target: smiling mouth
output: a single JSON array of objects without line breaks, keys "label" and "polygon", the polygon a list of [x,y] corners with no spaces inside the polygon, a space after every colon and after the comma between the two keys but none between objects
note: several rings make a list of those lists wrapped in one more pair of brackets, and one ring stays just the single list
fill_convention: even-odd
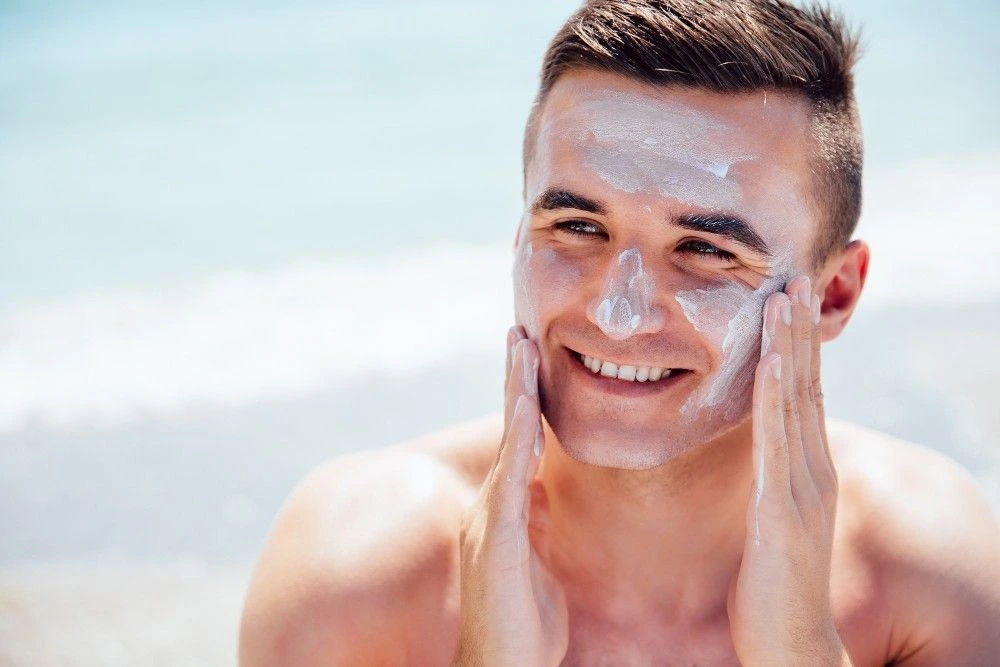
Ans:
[{"label": "smiling mouth", "polygon": [[686,372],[686,369],[677,369],[635,364],[618,364],[570,350],[573,357],[593,374],[605,377],[636,383],[650,383],[661,382],[671,377]]}]

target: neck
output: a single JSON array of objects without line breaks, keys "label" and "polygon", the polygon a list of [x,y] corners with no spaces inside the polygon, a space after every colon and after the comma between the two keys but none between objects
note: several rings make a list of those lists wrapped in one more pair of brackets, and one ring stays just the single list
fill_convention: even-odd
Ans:
[{"label": "neck", "polygon": [[629,470],[600,467],[582,463],[566,455],[552,431],[546,426],[546,448],[533,489],[533,524],[543,529],[533,531],[533,540],[545,560],[567,588],[568,597],[586,608],[606,610],[612,618],[626,618],[653,613],[671,616],[706,617],[724,613],[729,583],[738,570],[746,533],[746,514],[752,479],[750,426],[748,421],[721,438],[702,445],[650,470]]}]

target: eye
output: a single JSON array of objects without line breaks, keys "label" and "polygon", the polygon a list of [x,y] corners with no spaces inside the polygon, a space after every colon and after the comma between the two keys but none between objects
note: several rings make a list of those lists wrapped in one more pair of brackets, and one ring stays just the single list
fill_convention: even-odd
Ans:
[{"label": "eye", "polygon": [[732,253],[717,247],[703,240],[687,240],[679,246],[678,250],[682,252],[697,256],[704,256],[718,261],[731,262],[735,260],[736,256]]},{"label": "eye", "polygon": [[598,225],[589,221],[579,220],[571,220],[556,223],[553,227],[558,230],[566,232],[579,237],[591,237],[606,236],[606,232]]}]

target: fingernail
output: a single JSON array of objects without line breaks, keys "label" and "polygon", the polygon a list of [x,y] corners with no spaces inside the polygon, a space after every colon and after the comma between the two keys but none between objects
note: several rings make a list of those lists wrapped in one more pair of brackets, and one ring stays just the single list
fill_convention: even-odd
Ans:
[{"label": "fingernail", "polygon": [[781,311],[782,319],[785,324],[790,326],[792,321],[791,303],[790,299],[786,298],[781,300],[781,303],[780,307]]},{"label": "fingernail", "polygon": [[818,325],[820,321],[821,317],[821,306],[820,301],[818,295],[812,295],[811,308],[811,312],[812,320],[814,325]]},{"label": "fingernail", "polygon": [[781,375],[781,356],[777,356],[770,362],[770,368],[772,375],[776,380],[780,379]]},{"label": "fingernail", "polygon": [[544,437],[543,430],[540,423],[536,432],[536,436],[534,444],[534,453],[536,457],[540,457],[542,453],[544,445]]},{"label": "fingernail", "polygon": [[801,305],[808,308],[811,302],[811,282],[808,276],[804,276],[800,281],[798,289],[798,297]]}]

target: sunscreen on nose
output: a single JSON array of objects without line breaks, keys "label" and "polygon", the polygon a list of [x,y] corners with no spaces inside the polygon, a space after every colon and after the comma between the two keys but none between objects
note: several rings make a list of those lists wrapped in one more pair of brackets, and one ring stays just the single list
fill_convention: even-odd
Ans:
[{"label": "sunscreen on nose", "polygon": [[655,286],[652,277],[645,272],[641,252],[634,247],[621,252],[609,271],[601,296],[589,309],[592,319],[606,336],[616,340],[623,340],[635,334],[639,329],[658,325],[661,318],[653,311],[652,303]]}]

